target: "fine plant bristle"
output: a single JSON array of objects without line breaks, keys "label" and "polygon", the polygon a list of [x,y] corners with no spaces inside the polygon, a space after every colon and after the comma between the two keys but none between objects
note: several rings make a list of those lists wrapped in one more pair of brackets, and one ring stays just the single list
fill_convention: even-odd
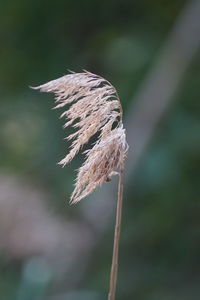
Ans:
[{"label": "fine plant bristle", "polygon": [[109,181],[111,176],[117,174],[117,170],[122,168],[127,150],[127,144],[122,122],[122,110],[118,95],[115,89],[108,81],[101,77],[86,71],[79,73],[72,73],[34,88],[44,92],[53,92],[55,95],[55,109],[65,107],[65,111],[61,114],[61,118],[67,119],[63,127],[65,128],[71,125],[77,130],[66,138],[69,140],[73,140],[71,144],[69,153],[58,163],[63,166],[71,161],[85,144],[87,144],[91,137],[99,133],[98,139],[91,149],[86,151],[86,160],[78,171],[74,192],[72,194],[70,202],[75,203],[90,194],[95,188],[99,186],[105,181]]}]

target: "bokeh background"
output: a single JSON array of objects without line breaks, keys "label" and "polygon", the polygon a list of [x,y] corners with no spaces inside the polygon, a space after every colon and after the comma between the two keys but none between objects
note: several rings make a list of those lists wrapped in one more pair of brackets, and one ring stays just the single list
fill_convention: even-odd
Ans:
[{"label": "bokeh background", "polygon": [[195,300],[200,298],[200,202],[199,198],[200,128],[200,0],[148,1],[111,0],[103,1],[87,0],[83,1],[51,0],[10,1],[2,0],[0,4],[0,96],[0,247],[0,299],[93,300],[107,299],[107,294],[111,261],[116,199],[116,178],[110,183],[105,183],[103,187],[76,206],[68,206],[68,200],[72,191],[77,168],[82,163],[82,155],[78,156],[70,165],[63,169],[56,164],[66,154],[68,145],[63,139],[69,131],[62,131],[63,121],[59,119],[60,111],[50,110],[53,106],[53,95],[41,94],[28,88],[69,73],[68,69],[78,72],[84,68],[105,77],[117,87],[122,103],[130,148],[126,168],[126,176],[117,299],[130,300]]}]

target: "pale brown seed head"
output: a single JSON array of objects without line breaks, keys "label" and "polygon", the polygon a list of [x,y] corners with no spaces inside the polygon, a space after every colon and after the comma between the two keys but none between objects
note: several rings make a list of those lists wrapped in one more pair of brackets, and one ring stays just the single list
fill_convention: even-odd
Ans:
[{"label": "pale brown seed head", "polygon": [[86,71],[82,73],[74,73],[67,75],[34,88],[44,92],[51,92],[55,93],[56,109],[67,106],[66,111],[60,116],[66,118],[64,128],[71,125],[78,130],[67,137],[68,141],[73,139],[69,153],[58,163],[64,166],[70,162],[79,151],[89,140],[94,135],[99,131],[99,136],[93,147],[86,154],[86,162],[79,168],[75,188],[70,201],[72,203],[76,203],[89,194],[98,186],[99,186],[105,181],[110,181],[110,177],[115,174],[117,169],[122,168],[128,147],[126,142],[125,131],[122,124],[122,108],[115,88],[107,81],[101,77]]}]

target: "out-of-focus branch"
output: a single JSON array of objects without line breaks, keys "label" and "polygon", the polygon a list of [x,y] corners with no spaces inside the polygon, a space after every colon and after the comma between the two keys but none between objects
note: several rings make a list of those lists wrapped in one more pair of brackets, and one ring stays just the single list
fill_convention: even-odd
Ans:
[{"label": "out-of-focus branch", "polygon": [[138,93],[135,97],[134,101],[129,109],[128,108],[129,113],[127,117],[125,126],[127,129],[127,137],[130,149],[128,159],[126,166],[126,181],[131,180],[130,175],[133,175],[137,165],[154,133],[154,132],[159,121],[166,112],[172,100],[174,95],[178,88],[187,68],[200,47],[200,0],[194,0],[192,1],[188,1],[188,3],[181,13],[171,33],[165,43],[159,58],[154,67],[147,76]]}]

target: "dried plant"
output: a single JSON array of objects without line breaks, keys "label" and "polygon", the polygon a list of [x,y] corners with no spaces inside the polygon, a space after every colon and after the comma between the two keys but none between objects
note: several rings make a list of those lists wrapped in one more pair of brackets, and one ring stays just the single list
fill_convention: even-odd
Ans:
[{"label": "dried plant", "polygon": [[79,170],[74,191],[71,197],[71,203],[76,203],[89,194],[97,187],[101,185],[104,181],[109,181],[111,176],[117,174],[116,170],[122,167],[127,150],[127,146],[125,136],[125,131],[122,124],[122,108],[115,88],[107,81],[103,78],[86,71],[82,73],[73,73],[34,88],[39,89],[43,92],[53,92],[56,96],[56,109],[70,105],[61,116],[67,119],[64,128],[70,125],[77,129],[76,132],[68,136],[66,140],[72,140],[71,149],[64,159],[59,162],[60,165],[64,166],[74,158],[79,151],[90,139],[94,135],[99,132],[99,137],[91,150],[85,151],[86,155],[86,160]]},{"label": "dried plant", "polygon": [[55,109],[64,107],[65,111],[61,114],[61,118],[66,118],[65,128],[71,125],[77,130],[65,139],[73,141],[68,154],[58,164],[64,166],[74,158],[84,145],[88,143],[91,137],[98,133],[98,138],[91,149],[85,151],[86,159],[82,166],[79,168],[75,187],[70,200],[71,203],[76,203],[88,195],[97,187],[106,181],[110,181],[112,175],[119,174],[119,180],[118,199],[113,258],[111,274],[109,299],[115,299],[115,293],[117,270],[118,252],[122,205],[122,192],[123,188],[122,177],[124,166],[124,160],[126,156],[128,147],[126,141],[125,131],[122,121],[122,109],[117,91],[108,81],[101,77],[86,71],[79,73],[72,73],[34,88],[44,92],[53,92],[55,95],[55,100],[56,104]]}]

